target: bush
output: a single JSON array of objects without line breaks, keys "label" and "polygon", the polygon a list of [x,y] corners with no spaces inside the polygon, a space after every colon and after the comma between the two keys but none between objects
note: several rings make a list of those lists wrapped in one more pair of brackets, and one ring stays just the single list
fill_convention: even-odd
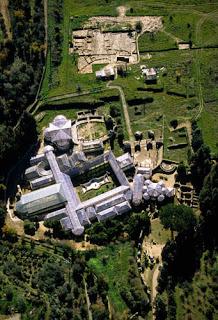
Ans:
[{"label": "bush", "polygon": [[174,119],[170,121],[170,125],[175,129],[178,125],[178,120],[176,119]]},{"label": "bush", "polygon": [[35,227],[35,223],[28,220],[24,220],[24,230],[26,234],[33,236],[35,233],[36,229]]}]

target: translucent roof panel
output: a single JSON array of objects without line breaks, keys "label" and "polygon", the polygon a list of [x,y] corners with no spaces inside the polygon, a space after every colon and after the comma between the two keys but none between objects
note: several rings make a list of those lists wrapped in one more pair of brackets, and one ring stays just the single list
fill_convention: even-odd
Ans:
[{"label": "translucent roof panel", "polygon": [[47,209],[53,207],[57,207],[64,203],[66,201],[62,188],[60,184],[55,184],[32,192],[22,196],[20,201],[16,203],[16,209],[18,212],[25,213],[30,213],[28,214],[35,213],[44,211]]}]

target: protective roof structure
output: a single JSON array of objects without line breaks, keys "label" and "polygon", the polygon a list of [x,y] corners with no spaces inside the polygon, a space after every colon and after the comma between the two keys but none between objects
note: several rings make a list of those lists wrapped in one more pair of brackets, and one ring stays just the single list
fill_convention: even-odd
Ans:
[{"label": "protective roof structure", "polygon": [[27,213],[32,214],[38,212],[42,212],[46,211],[49,207],[57,207],[66,202],[66,198],[65,197],[63,188],[61,184],[60,183],[58,184],[54,184],[50,186],[28,193],[22,196],[20,200],[16,203],[16,210],[21,213]]},{"label": "protective roof structure", "polygon": [[143,196],[144,200],[148,201],[151,198],[156,199],[160,202],[162,202],[165,198],[166,197],[172,197],[174,194],[174,188],[165,187],[163,180],[160,180],[160,181],[156,183],[151,181],[152,180],[146,179],[148,180],[145,180],[143,188]]},{"label": "protective roof structure", "polygon": [[144,178],[142,174],[136,174],[133,181],[133,204],[137,206],[138,205],[142,202],[142,194],[143,190]]},{"label": "protective roof structure", "polygon": [[58,149],[63,150],[68,149],[72,140],[71,120],[66,119],[66,117],[62,115],[59,115],[54,118],[53,122],[49,124],[49,127],[44,130],[44,137],[47,142],[55,145]]}]

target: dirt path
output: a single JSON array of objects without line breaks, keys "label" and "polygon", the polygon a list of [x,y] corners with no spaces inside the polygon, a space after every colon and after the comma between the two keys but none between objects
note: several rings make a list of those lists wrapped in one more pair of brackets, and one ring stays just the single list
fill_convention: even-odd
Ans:
[{"label": "dirt path", "polygon": [[126,102],[125,97],[123,90],[120,86],[116,85],[111,85],[111,82],[108,82],[107,87],[111,89],[117,89],[119,91],[123,108],[124,115],[126,124],[127,132],[128,130],[129,139],[130,141],[134,141],[134,137],[132,131],[130,123],[130,120],[128,111],[128,107]]},{"label": "dirt path", "polygon": [[152,285],[152,291],[151,289],[152,295],[152,301],[154,304],[154,298],[156,297],[157,291],[158,278],[159,274],[159,270],[160,264],[157,264],[155,267],[154,274],[153,272]]},{"label": "dirt path", "polygon": [[2,13],[4,20],[7,32],[8,38],[11,39],[12,39],[11,24],[9,12],[8,7],[8,0],[0,0],[0,12]]},{"label": "dirt path", "polygon": [[93,320],[91,308],[91,305],[90,300],[88,294],[87,287],[85,279],[84,278],[84,282],[85,294],[86,300],[88,312],[88,318],[89,320]]},{"label": "dirt path", "polygon": [[164,245],[165,244],[154,244],[145,240],[142,245],[143,251],[147,253],[147,255],[154,257],[155,261],[158,257],[159,262],[155,264],[154,270],[152,274],[151,285],[151,302],[152,308],[153,320],[155,319],[154,313],[155,311],[155,306],[154,304],[157,293],[157,288],[159,272],[159,268],[161,265],[161,255]]}]

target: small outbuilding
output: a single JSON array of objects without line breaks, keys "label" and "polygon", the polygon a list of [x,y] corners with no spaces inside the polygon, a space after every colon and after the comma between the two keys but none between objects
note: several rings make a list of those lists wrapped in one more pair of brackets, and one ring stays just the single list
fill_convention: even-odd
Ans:
[{"label": "small outbuilding", "polygon": [[108,66],[98,71],[96,71],[96,79],[103,80],[113,80],[115,76],[115,72],[114,67],[110,66]]}]

